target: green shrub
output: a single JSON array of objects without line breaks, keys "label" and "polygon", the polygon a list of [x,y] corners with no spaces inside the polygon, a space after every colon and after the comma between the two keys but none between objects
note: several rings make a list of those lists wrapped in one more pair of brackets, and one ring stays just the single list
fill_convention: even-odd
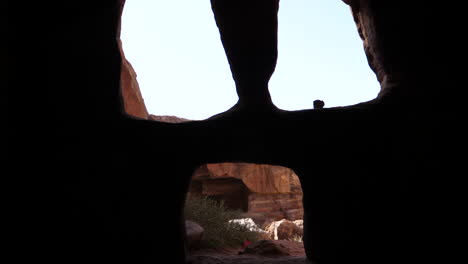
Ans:
[{"label": "green shrub", "polygon": [[204,229],[204,236],[200,246],[201,248],[207,248],[240,247],[245,240],[254,242],[259,240],[259,234],[249,230],[245,227],[235,224],[229,224],[229,220],[242,218],[242,211],[237,211],[227,210],[223,201],[219,202],[204,196],[189,196],[186,202],[185,209],[185,217],[187,220],[191,220],[201,225]]}]

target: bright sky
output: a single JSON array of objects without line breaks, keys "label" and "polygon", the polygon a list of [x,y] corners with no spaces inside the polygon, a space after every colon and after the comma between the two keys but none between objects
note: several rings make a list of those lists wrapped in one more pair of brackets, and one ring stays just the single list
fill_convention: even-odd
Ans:
[{"label": "bright sky", "polygon": [[[234,83],[215,22],[209,0],[183,0],[165,1],[143,0],[127,0],[123,13],[121,37],[125,54],[137,73],[137,78],[149,113],[157,115],[170,115],[197,120],[204,119],[228,109],[238,101]],[[313,109],[313,101],[317,99],[325,100],[325,107],[350,105],[375,98],[379,90],[379,86],[375,76],[369,67],[349,7],[340,0],[281,0],[279,14],[279,55],[277,66],[269,85],[273,101],[279,108],[287,110]]]}]

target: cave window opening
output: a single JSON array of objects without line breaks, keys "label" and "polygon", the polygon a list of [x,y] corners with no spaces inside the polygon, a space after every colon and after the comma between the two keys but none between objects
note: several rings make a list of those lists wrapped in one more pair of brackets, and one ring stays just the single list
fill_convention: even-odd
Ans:
[{"label": "cave window opening", "polygon": [[[219,229],[219,223],[214,224],[210,221],[226,221],[240,225],[256,232],[255,239],[262,240],[277,241],[273,243],[289,243],[288,246],[294,245],[295,252],[303,250],[302,239],[303,208],[302,201],[302,188],[298,177],[293,170],[285,167],[261,164],[241,163],[219,163],[215,164],[205,164],[196,169],[193,174],[187,197],[185,220],[197,223],[206,231],[205,241],[198,241],[202,246],[208,244],[213,235],[212,229],[214,225]],[[201,203],[207,199],[218,204],[223,203],[226,211],[235,212],[234,219],[226,219],[218,215],[214,215],[207,205],[193,205],[197,202]],[[238,243],[239,250],[244,250],[242,243]],[[191,241],[188,245],[194,245]],[[226,240],[231,239],[227,236]],[[190,234],[188,237],[193,238]]]},{"label": "cave window opening", "polygon": [[[174,123],[205,119],[230,108],[237,100],[234,83],[210,5],[210,1],[181,0],[177,1],[149,1],[126,1],[122,17],[120,42],[123,59],[121,86],[125,109],[128,114],[146,119]],[[370,69],[349,8],[340,1],[282,1],[279,13],[278,44],[278,60],[276,69],[270,81],[269,86],[273,101],[279,108],[286,110],[312,109],[315,99],[324,100],[325,108],[353,104],[373,99],[377,95],[379,88],[375,75]],[[275,186],[275,181],[267,181],[257,184],[238,179],[227,181],[203,180],[192,178],[192,195],[197,188],[203,194],[204,184],[235,186],[238,191],[230,193],[205,193],[206,197],[216,201],[223,201],[229,209],[240,210],[243,217],[252,219],[260,228],[264,228],[267,222],[285,219],[292,221],[302,220],[302,189],[298,183],[290,192],[259,191],[255,186],[260,189]],[[232,164],[229,166],[243,166],[243,164]],[[258,174],[251,178],[260,178]]]},{"label": "cave window opening", "polygon": [[[227,110],[238,101],[235,86],[209,1],[177,0],[179,1],[126,1],[122,16],[121,41],[125,60],[130,66],[127,73],[123,73],[122,84],[126,101],[134,101],[127,104],[126,110],[129,114],[147,118],[152,115],[163,116],[173,116],[194,120],[202,120]],[[323,100],[326,108],[330,107],[350,105],[374,99],[378,93],[379,87],[375,74],[370,70],[357,29],[348,6],[340,1],[281,1],[279,12],[278,45],[278,63],[269,84],[271,96],[275,105],[284,110],[312,109],[314,100]]]}]

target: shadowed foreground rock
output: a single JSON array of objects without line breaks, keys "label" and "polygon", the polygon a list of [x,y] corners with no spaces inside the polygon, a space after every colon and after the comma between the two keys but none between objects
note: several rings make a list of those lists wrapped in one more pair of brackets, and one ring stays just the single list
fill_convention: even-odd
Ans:
[{"label": "shadowed foreground rock", "polygon": [[256,242],[255,242],[247,246],[241,254],[251,254],[272,257],[285,256],[289,256],[290,254],[289,250],[283,245],[280,243],[275,243],[274,241],[266,240],[261,240]]},{"label": "shadowed foreground rock", "polygon": [[203,238],[204,230],[200,225],[195,222],[189,220],[185,220],[185,224],[187,237],[187,244],[188,248],[195,248],[199,246],[200,242]]},{"label": "shadowed foreground rock", "polygon": [[[342,263],[423,263],[423,257],[434,258],[452,240],[442,239],[440,230],[456,227],[447,223],[449,204],[440,200],[456,168],[451,161],[458,140],[451,124],[461,122],[451,108],[437,102],[444,102],[453,87],[447,87],[442,65],[435,59],[446,56],[436,41],[441,40],[451,42],[449,36],[438,36],[449,26],[436,13],[436,9],[428,2],[423,5],[410,1],[357,0],[353,10],[371,67],[375,70],[383,88],[375,100],[347,107],[296,111],[278,111],[261,117],[242,114],[238,117],[172,124],[135,118],[125,114],[120,88],[122,58],[117,39],[123,0],[96,1],[63,2],[47,16],[52,23],[45,29],[40,52],[47,55],[45,95],[48,114],[41,117],[41,140],[50,154],[36,155],[33,160],[43,166],[34,167],[34,175],[45,175],[36,189],[42,193],[31,200],[40,205],[40,214],[27,216],[41,233],[33,236],[37,238],[49,238],[47,243],[35,243],[48,263],[129,263],[157,263],[169,257],[174,264],[186,263],[187,253],[184,243],[185,224],[182,210],[193,172],[202,164],[237,162],[284,166],[292,169],[298,175],[303,191],[304,217],[304,244],[307,257],[319,264]],[[274,52],[276,43],[265,42],[265,51]],[[171,235],[158,238],[161,226],[170,231]],[[247,72],[245,68],[236,68],[240,76]],[[249,5],[261,5],[262,1],[250,1]],[[263,12],[252,17],[262,21]],[[225,38],[224,45],[231,45],[229,38]],[[269,77],[261,68],[259,75]],[[242,20],[251,28],[250,20]],[[33,135],[36,128],[26,130]],[[248,71],[253,79],[257,73]]]}]

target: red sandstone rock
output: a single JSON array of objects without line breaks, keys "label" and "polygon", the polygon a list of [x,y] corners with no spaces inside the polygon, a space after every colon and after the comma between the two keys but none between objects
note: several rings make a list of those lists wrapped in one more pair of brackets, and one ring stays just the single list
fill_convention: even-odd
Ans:
[{"label": "red sandstone rock", "polygon": [[213,198],[225,201],[226,206],[232,209],[241,209],[245,212],[244,216],[251,218],[259,225],[263,225],[266,220],[274,221],[284,219],[295,220],[303,218],[302,195],[302,189],[297,175],[291,170],[287,168],[278,166],[262,165],[243,163],[221,163],[219,164],[209,164],[202,166],[196,170],[193,176],[190,192],[197,193],[209,196]]},{"label": "red sandstone rock", "polygon": [[300,184],[297,175],[291,170],[287,168],[279,166],[262,165],[245,163],[220,163],[216,164],[208,164],[203,166],[194,173],[193,180],[209,179],[236,178],[241,180],[251,192],[261,194],[287,194],[297,192],[301,192]]},{"label": "red sandstone rock", "polygon": [[[130,63],[126,58],[123,50],[123,46],[120,37],[121,30],[120,29],[121,20],[119,23],[119,28],[117,33],[118,43],[120,54],[122,59],[121,70],[121,92],[124,104],[125,112],[128,114],[145,119],[148,119],[149,114],[146,108],[139,86],[137,79],[137,75],[135,71]],[[124,3],[125,5],[125,0],[120,0],[121,4],[121,8],[120,13],[122,14]]]},{"label": "red sandstone rock", "polygon": [[125,57],[122,47],[122,43],[119,39],[119,45],[121,52],[122,59],[121,78],[121,83],[122,95],[124,103],[126,113],[134,116],[142,118],[147,119],[149,115],[145,105],[144,100],[141,93],[137,79],[137,75],[129,61]]}]

